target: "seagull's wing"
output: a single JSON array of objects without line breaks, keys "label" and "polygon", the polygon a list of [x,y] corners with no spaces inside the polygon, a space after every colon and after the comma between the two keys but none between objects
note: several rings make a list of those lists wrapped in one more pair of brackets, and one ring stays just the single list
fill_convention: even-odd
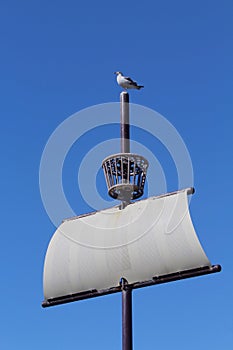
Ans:
[{"label": "seagull's wing", "polygon": [[129,77],[124,77],[125,79],[131,83],[136,83]]},{"label": "seagull's wing", "polygon": [[127,80],[130,84],[137,86],[137,83],[134,81],[129,77],[124,77],[126,81]]}]

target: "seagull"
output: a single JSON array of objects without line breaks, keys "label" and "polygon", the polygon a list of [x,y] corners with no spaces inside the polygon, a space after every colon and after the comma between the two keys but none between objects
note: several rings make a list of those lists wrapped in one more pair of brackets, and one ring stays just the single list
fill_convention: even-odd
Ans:
[{"label": "seagull", "polygon": [[127,90],[128,89],[137,89],[139,90],[145,86],[139,85],[129,77],[125,77],[120,71],[118,71],[113,73],[117,75],[117,83],[122,87]]}]

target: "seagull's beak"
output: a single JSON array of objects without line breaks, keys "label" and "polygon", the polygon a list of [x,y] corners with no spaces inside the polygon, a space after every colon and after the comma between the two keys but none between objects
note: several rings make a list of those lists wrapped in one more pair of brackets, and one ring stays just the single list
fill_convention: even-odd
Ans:
[{"label": "seagull's beak", "polygon": [[114,74],[117,74],[119,72],[114,72]]}]

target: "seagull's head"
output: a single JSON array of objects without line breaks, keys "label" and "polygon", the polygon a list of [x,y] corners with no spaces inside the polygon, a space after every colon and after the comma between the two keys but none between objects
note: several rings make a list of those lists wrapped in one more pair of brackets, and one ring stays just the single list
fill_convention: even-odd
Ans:
[{"label": "seagull's head", "polygon": [[122,72],[118,71],[117,71],[115,72],[113,73],[117,75],[122,75]]}]

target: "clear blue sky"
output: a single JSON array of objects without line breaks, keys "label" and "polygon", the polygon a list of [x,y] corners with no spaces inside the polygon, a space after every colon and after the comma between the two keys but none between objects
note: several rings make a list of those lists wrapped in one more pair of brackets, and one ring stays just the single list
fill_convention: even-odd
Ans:
[{"label": "clear blue sky", "polygon": [[[72,114],[92,105],[118,101],[120,89],[115,82],[114,71],[120,70],[145,85],[144,90],[132,92],[131,101],[159,112],[169,120],[181,135],[189,151],[192,160],[196,192],[191,203],[191,211],[196,230],[210,260],[223,266],[223,271],[218,274],[135,291],[133,295],[134,311],[134,349],[190,349],[231,350],[233,345],[233,321],[232,314],[233,278],[232,255],[233,238],[231,217],[232,213],[232,179],[233,45],[233,4],[231,0],[195,1],[173,0],[155,1],[92,1],[80,2],[72,0],[44,1],[8,0],[0,3],[1,56],[0,102],[1,122],[1,302],[1,326],[0,345],[3,350],[28,349],[112,349],[121,349],[121,295],[114,295],[47,309],[40,308],[43,299],[42,278],[44,258],[47,246],[55,230],[42,204],[39,187],[39,169],[40,159],[47,140],[59,124]],[[77,145],[72,149],[69,169],[64,169],[67,195],[73,204],[77,203],[77,215],[92,210],[85,204],[77,188],[77,171],[85,143],[87,151],[104,139],[105,130],[96,134],[89,134],[83,145]],[[169,156],[157,146],[151,149],[164,167],[164,171],[169,180]],[[169,189],[175,190],[172,180]],[[118,130],[114,129],[113,133],[116,137]],[[141,144],[144,136],[139,135]]]}]

